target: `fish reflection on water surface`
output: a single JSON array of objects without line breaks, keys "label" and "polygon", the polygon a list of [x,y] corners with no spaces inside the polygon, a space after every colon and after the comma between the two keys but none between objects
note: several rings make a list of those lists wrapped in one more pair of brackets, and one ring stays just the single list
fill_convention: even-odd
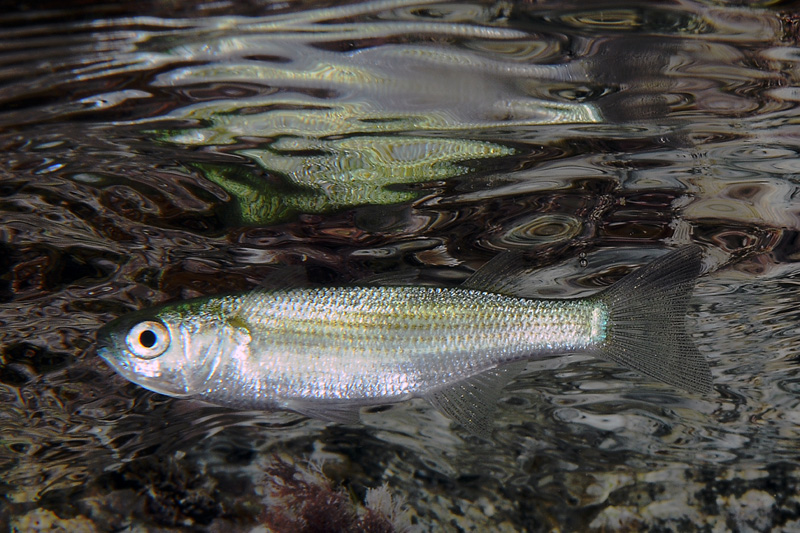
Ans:
[{"label": "fish reflection on water surface", "polygon": [[491,434],[490,414],[501,390],[523,367],[527,359],[579,351],[607,359],[690,392],[704,393],[712,389],[709,366],[685,332],[686,305],[701,267],[701,248],[690,245],[665,255],[593,297],[569,300],[539,300],[513,295],[509,276],[520,267],[518,255],[502,253],[456,289],[409,286],[302,288],[204,298],[137,312],[109,323],[98,333],[99,354],[127,379],[156,392],[177,397],[194,398],[233,408],[286,409],[319,418],[349,423],[358,422],[361,406],[392,403],[420,396],[476,434],[487,437]]}]

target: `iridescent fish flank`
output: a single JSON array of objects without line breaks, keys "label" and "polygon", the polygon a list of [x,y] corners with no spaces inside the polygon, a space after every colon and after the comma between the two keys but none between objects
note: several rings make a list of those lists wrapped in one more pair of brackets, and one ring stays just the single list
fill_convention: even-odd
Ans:
[{"label": "iridescent fish flank", "polygon": [[498,256],[459,287],[373,286],[289,289],[204,298],[137,312],[108,323],[98,334],[99,354],[127,379],[156,392],[238,408],[275,410],[286,409],[323,419],[351,423],[359,421],[359,408],[422,397],[474,433],[488,438],[491,433],[490,415],[502,388],[533,358],[569,353],[586,353],[614,362],[695,394],[711,391],[711,374],[705,358],[698,352],[685,331],[685,313],[701,264],[701,248],[687,245],[630,274],[606,290],[588,298],[567,300],[530,299],[514,293],[513,284],[502,279],[520,268],[520,258],[511,253]]}]

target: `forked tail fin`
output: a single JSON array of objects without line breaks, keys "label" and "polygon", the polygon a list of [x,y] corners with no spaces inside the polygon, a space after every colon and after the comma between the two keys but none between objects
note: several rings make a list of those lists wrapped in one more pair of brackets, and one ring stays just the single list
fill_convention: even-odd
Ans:
[{"label": "forked tail fin", "polygon": [[609,312],[608,338],[596,355],[638,371],[665,383],[696,393],[706,393],[712,391],[712,379],[708,363],[689,337],[685,328],[685,318],[689,299],[700,271],[702,252],[698,245],[689,245],[671,252],[630,274],[595,297],[607,305]]}]

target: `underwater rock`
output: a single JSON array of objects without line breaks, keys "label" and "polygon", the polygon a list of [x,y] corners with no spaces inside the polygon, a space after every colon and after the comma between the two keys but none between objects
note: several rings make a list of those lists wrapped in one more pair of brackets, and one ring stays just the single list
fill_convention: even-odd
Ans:
[{"label": "underwater rock", "polygon": [[85,517],[81,516],[69,519],[62,519],[52,512],[46,509],[36,509],[16,518],[11,521],[11,533],[95,533],[97,530],[92,522]]}]

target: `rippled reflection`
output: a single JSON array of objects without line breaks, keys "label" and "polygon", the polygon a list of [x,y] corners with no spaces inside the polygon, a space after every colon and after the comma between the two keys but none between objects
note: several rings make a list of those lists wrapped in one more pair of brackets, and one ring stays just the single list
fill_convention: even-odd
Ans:
[{"label": "rippled reflection", "polygon": [[[781,2],[586,5],[572,2],[433,3],[415,0],[386,0],[348,5],[172,2],[61,5],[50,1],[0,15],[0,495],[0,523],[24,530],[44,521],[71,531],[92,523],[99,531],[150,528],[250,530],[264,514],[265,472],[277,453],[306,469],[309,460],[361,501],[366,490],[386,483],[394,496],[404,498],[421,530],[565,531],[698,528],[752,530],[797,529],[798,431],[798,191],[797,106],[800,88],[797,14]],[[276,265],[301,265],[311,283],[344,283],[366,278],[455,285],[503,249],[522,250],[530,260],[530,272],[516,283],[533,297],[577,297],[600,290],[670,246],[698,241],[708,254],[688,320],[698,347],[711,360],[717,391],[710,397],[690,397],[589,357],[569,356],[533,362],[499,402],[494,443],[474,439],[422,401],[366,410],[360,427],[329,424],[287,413],[238,412],[154,395],[116,376],[94,353],[94,329],[116,316],[167,300],[251,289],[276,279]]]}]

